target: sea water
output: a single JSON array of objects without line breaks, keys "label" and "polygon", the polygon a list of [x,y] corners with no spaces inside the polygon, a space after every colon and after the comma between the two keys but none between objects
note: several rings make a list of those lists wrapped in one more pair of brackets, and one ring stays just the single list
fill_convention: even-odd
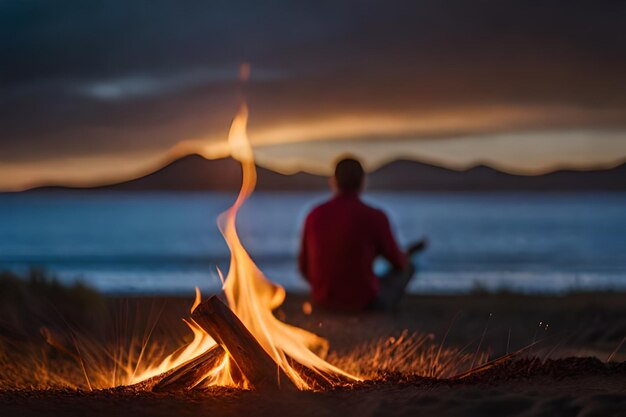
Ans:
[{"label": "sea water", "polygon": [[[369,193],[363,198],[369,203],[384,210],[389,215],[400,245],[427,235],[430,242],[429,248],[415,259],[420,270],[408,288],[415,293],[440,293],[506,290],[524,292],[565,292],[575,290],[626,289],[626,193],[415,193]],[[119,193],[44,193],[0,194],[0,269],[23,273],[32,268],[43,268],[66,283],[81,280],[107,293],[171,293],[192,294],[195,286],[212,291],[221,288],[216,267],[227,273],[229,252],[216,226],[216,216],[233,202],[235,195],[218,193]],[[239,213],[238,232],[246,248],[267,277],[292,291],[306,292],[307,284],[298,274],[296,260],[302,223],[307,212],[330,195],[317,193],[280,193],[256,192]]]}]

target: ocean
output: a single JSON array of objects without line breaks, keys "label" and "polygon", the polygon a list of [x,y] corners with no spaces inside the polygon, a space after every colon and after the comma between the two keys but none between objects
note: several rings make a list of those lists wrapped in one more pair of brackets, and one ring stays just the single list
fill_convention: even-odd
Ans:
[{"label": "ocean", "polygon": [[[505,290],[529,293],[562,293],[567,291],[626,289],[626,193],[368,193],[363,199],[388,213],[401,245],[426,235],[430,241],[429,249],[416,259],[420,270],[408,289],[415,293],[456,293]],[[31,268],[42,268],[57,276],[61,282],[82,281],[106,293],[163,293],[192,294],[196,286],[207,291],[216,291],[221,285],[215,269],[228,270],[228,250],[216,226],[215,218],[234,201],[234,194],[210,193],[76,193],[0,194],[0,269],[22,273]],[[317,193],[280,193],[256,192],[240,212],[238,223],[240,237],[254,260],[270,279],[295,292],[307,292],[307,284],[298,274],[296,264],[300,228],[307,211],[330,196]]]}]

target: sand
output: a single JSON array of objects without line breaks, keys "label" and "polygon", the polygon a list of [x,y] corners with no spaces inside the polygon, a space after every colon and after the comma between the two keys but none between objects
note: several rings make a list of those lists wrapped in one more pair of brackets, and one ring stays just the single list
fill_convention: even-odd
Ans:
[{"label": "sand", "polygon": [[[488,352],[490,360],[540,341],[514,360],[459,381],[420,377],[404,368],[399,372],[382,369],[369,381],[328,392],[301,392],[270,395],[247,391],[219,388],[187,393],[156,394],[142,389],[123,387],[91,391],[70,389],[39,390],[25,389],[0,391],[0,416],[63,415],[194,416],[205,415],[296,415],[300,416],[347,415],[466,415],[549,416],[562,415],[583,416],[626,415],[626,364],[622,363],[626,346],[615,352],[626,333],[626,293],[585,293],[565,296],[528,296],[509,294],[475,294],[463,296],[413,296],[405,298],[397,314],[391,315],[378,313],[338,314],[316,310],[310,316],[302,312],[304,297],[291,294],[277,315],[289,322],[308,329],[328,338],[337,358],[353,355],[359,347],[368,349],[393,337],[397,338],[405,330],[429,336],[431,345],[443,347],[465,351],[465,361],[455,372],[468,368],[475,351]],[[173,338],[186,333],[179,318],[187,315],[191,297],[154,297],[128,300],[112,298],[107,301],[115,309],[122,305],[129,311],[161,311],[160,325],[169,328],[154,337]],[[613,362],[606,363],[610,355]]]}]

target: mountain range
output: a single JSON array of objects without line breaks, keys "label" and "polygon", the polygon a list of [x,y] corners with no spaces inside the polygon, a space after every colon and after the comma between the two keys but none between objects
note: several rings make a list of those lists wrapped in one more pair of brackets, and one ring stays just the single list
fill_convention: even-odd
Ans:
[{"label": "mountain range", "polygon": [[[569,170],[559,170],[546,174],[531,176],[509,174],[487,166],[479,165],[466,170],[459,171],[410,160],[397,160],[384,165],[368,175],[368,190],[417,191],[559,191],[626,190],[626,163],[613,168],[587,171]],[[239,189],[241,182],[241,168],[236,160],[229,158],[209,160],[197,155],[189,155],[173,161],[151,173],[138,178],[115,184],[90,188],[90,190],[149,191],[233,191]],[[322,190],[327,188],[328,181],[326,177],[301,172],[291,175],[285,175],[260,166],[257,169],[257,189],[272,191],[301,191]],[[58,186],[39,187],[35,190],[68,190],[76,188]]]}]

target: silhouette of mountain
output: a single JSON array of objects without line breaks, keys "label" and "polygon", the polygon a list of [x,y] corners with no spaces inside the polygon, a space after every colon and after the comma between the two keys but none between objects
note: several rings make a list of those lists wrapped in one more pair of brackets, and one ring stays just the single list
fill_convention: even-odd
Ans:
[{"label": "silhouette of mountain", "polygon": [[[231,158],[225,158],[210,160],[196,154],[192,154],[173,161],[161,168],[144,176],[119,183],[89,188],[81,188],[57,186],[47,186],[33,189],[39,191],[88,189],[93,190],[140,191],[235,191],[240,189],[242,178],[240,163]],[[292,175],[286,175],[261,167],[257,166],[257,190],[319,190],[327,188],[327,180],[323,177],[305,173],[299,173]]]},{"label": "silhouette of mountain", "polygon": [[[587,171],[563,170],[536,176],[524,176],[505,173],[490,167],[481,165],[462,171],[458,171],[409,160],[396,160],[381,167],[370,174],[368,178],[368,188],[374,190],[465,191],[557,191],[596,190],[626,190],[626,163],[611,169]],[[234,191],[239,189],[241,182],[241,169],[238,162],[230,158],[208,160],[198,155],[189,155],[176,160],[145,176],[115,184],[91,188],[91,190],[152,191]],[[257,167],[257,189],[262,190],[292,191],[323,190],[327,188],[327,181],[325,177],[301,172],[293,175],[284,175],[262,167]],[[75,188],[53,186],[37,188],[36,190],[66,190]]]},{"label": "silhouette of mountain", "polygon": [[479,165],[463,171],[450,170],[445,168],[408,160],[396,160],[374,171],[369,177],[370,189],[407,190],[441,191],[552,191],[601,190],[626,190],[626,163],[610,169],[585,171],[577,170],[560,170],[540,175],[530,176],[509,174],[484,165]]}]

